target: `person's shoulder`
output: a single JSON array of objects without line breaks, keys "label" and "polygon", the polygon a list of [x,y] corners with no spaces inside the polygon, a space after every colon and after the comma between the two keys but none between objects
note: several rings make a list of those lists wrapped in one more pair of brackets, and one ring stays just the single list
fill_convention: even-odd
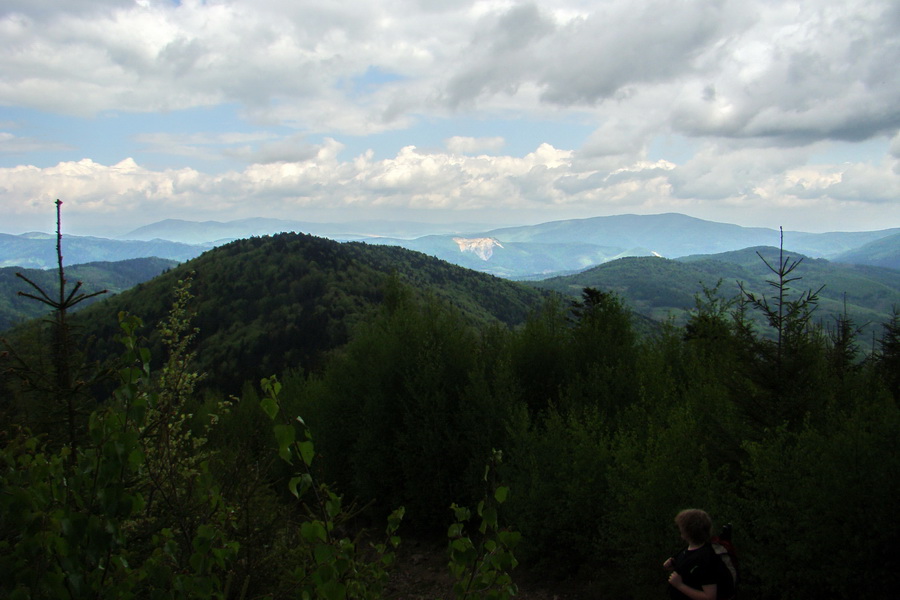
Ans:
[{"label": "person's shoulder", "polygon": [[715,550],[710,542],[707,542],[700,547],[694,550],[697,560],[706,563],[710,563],[718,559],[718,555],[716,554]]},{"label": "person's shoulder", "polygon": [[695,548],[686,547],[676,555],[676,562],[686,565],[694,565],[698,566],[707,565],[715,557],[715,553],[709,544],[703,544],[705,545]]}]

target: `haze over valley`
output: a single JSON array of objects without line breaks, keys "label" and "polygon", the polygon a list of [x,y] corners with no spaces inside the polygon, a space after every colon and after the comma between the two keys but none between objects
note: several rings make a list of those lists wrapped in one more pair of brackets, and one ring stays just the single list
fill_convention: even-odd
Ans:
[{"label": "haze over valley", "polygon": [[[696,219],[678,214],[657,215],[630,215],[550,222],[528,227],[467,229],[465,224],[445,227],[426,224],[378,222],[328,223],[295,222],[275,219],[251,219],[231,222],[164,220],[138,228],[119,239],[63,236],[65,265],[89,264],[91,273],[127,266],[128,278],[110,288],[99,276],[88,277],[91,289],[119,291],[156,276],[161,271],[236,240],[259,239],[291,231],[376,247],[396,247],[418,252],[475,271],[508,279],[529,281],[536,287],[551,289],[577,299],[585,286],[615,293],[636,313],[658,322],[673,318],[680,322],[686,319],[703,287],[713,288],[723,281],[722,292],[730,298],[740,294],[738,283],[764,295],[767,277],[771,277],[759,255],[771,258],[782,241],[788,258],[806,261],[802,285],[816,290],[823,286],[818,322],[827,326],[844,312],[868,333],[890,319],[892,308],[900,303],[900,229],[859,232],[810,233],[745,227]],[[21,284],[11,276],[20,269],[52,269],[57,262],[55,234],[33,233],[16,236],[0,234],[0,268],[9,276],[0,280],[0,288],[9,307],[0,317],[8,326],[17,320],[41,315],[39,308],[14,297]],[[135,260],[150,261],[140,271],[131,266]],[[82,278],[82,271],[74,270],[69,275]],[[49,281],[50,271],[41,279]]]},{"label": "haze over valley", "polygon": [[[702,220],[678,214],[655,215],[625,215],[549,222],[527,227],[495,228],[486,225],[456,224],[443,225],[406,222],[382,222],[318,223],[256,218],[231,222],[168,220],[158,221],[124,234],[119,239],[67,236],[65,261],[70,264],[100,260],[111,261],[148,256],[184,261],[229,240],[294,231],[345,241],[363,241],[370,244],[393,245],[419,251],[468,268],[507,278],[541,278],[584,269],[627,256],[655,256],[669,258],[718,253],[758,246],[780,246],[782,231],[765,228],[751,228]],[[811,257],[851,263],[900,268],[900,228],[873,231],[816,233],[783,231],[785,249]],[[44,232],[19,235],[0,234],[0,266],[49,267],[55,265],[55,237]]]}]

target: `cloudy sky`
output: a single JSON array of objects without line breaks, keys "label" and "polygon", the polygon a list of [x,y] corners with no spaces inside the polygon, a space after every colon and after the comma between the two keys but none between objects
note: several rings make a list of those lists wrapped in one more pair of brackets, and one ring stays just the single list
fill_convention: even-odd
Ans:
[{"label": "cloudy sky", "polygon": [[506,225],[618,214],[678,212],[715,221],[809,231],[885,229],[900,226],[900,4],[895,0],[543,0],[539,3],[501,0],[3,0],[0,13],[0,232],[52,231],[54,199],[64,200],[64,221],[71,233],[117,234],[165,218],[220,221],[259,216],[314,221],[342,221],[365,218]]}]

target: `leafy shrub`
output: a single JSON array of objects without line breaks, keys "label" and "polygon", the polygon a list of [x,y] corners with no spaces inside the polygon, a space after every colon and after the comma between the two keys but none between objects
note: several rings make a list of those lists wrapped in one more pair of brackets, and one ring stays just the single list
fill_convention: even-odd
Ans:
[{"label": "leafy shrub", "polygon": [[[518,492],[509,501],[508,517],[522,533],[525,541],[520,552],[524,560],[557,577],[569,575],[593,554],[599,533],[599,524],[608,506],[608,487],[605,475],[610,465],[609,440],[596,411],[564,415],[552,409],[535,424],[530,424],[525,410],[511,424],[511,441],[504,472],[511,487]],[[547,548],[565,549],[565,552],[545,552]]]},{"label": "leafy shrub", "polygon": [[797,432],[785,427],[771,430],[766,439],[747,444],[748,454],[746,488],[740,507],[751,524],[745,546],[746,568],[762,598],[800,597],[845,598],[892,596],[900,582],[896,566],[898,541],[894,500],[900,496],[900,448],[896,434],[900,427],[900,412],[895,402],[884,397],[871,400],[857,400],[849,406],[830,406],[819,424],[808,422]]}]

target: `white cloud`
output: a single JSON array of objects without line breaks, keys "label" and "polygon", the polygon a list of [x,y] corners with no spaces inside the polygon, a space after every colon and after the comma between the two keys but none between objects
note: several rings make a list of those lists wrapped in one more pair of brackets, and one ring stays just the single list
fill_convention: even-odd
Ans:
[{"label": "white cloud", "polygon": [[[276,217],[297,209],[493,210],[500,215],[588,216],[617,211],[679,210],[764,217],[775,210],[821,209],[823,215],[874,205],[896,217],[900,116],[900,4],[894,0],[821,0],[814,2],[751,0],[550,0],[541,3],[506,0],[343,0],[222,0],[217,2],[152,0],[8,0],[0,11],[0,39],[4,39],[4,59],[0,64],[0,106],[92,118],[107,113],[161,113],[199,107],[235,105],[249,133],[226,133],[243,127],[202,124],[198,129],[136,134],[137,151],[178,157],[170,165],[224,157],[250,164],[245,169],[210,175],[187,166],[163,171],[143,168],[146,158],[107,166],[88,160],[41,168],[21,166],[0,171],[3,208],[16,215],[40,213],[49,198],[68,196],[70,212],[143,215],[179,211],[186,216],[209,210],[208,200],[238,212],[266,211]],[[523,156],[499,155],[512,141],[507,128],[474,137],[441,130],[445,151],[426,152],[400,134],[458,117],[485,123],[498,116],[522,126],[575,115],[586,125],[585,143],[579,148],[555,148],[533,134],[528,143],[535,151]],[[818,144],[890,138],[890,156],[856,164],[807,164]],[[0,154],[70,150],[69,146],[27,129],[0,134]],[[393,149],[348,160],[337,159],[347,137],[395,133]],[[649,149],[661,135],[690,140],[697,151],[691,158],[661,162]]]},{"label": "white cloud", "polygon": [[761,152],[758,148],[732,147],[721,144],[709,144],[696,152],[695,156],[685,163],[674,169],[670,178],[673,186],[673,195],[684,198],[701,198],[709,200],[720,198],[752,197],[761,181],[765,181],[791,167],[804,165],[807,153],[790,148],[769,148]]},{"label": "white cloud", "polygon": [[[900,125],[900,79],[894,73],[900,58],[900,7],[890,0],[772,4],[739,0],[656,0],[589,3],[560,1],[544,3],[476,2],[340,2],[234,0],[222,2],[146,2],[8,3],[0,20],[0,27],[7,49],[0,72],[0,103],[86,116],[107,110],[156,111],[238,102],[252,113],[312,131],[365,133],[409,126],[416,115],[459,107],[486,109],[514,106],[537,111],[544,104],[595,110],[601,123],[622,110],[621,104],[657,102],[664,91],[669,101],[662,119],[672,131],[686,134],[795,139],[802,143],[821,138],[857,140],[893,131]],[[345,83],[373,68],[400,76],[362,91]]]},{"label": "white cloud", "polygon": [[[573,152],[543,145],[523,157],[458,154],[451,152],[424,152],[408,146],[391,159],[373,160],[371,152],[347,161],[338,159],[342,144],[328,139],[323,145],[309,149],[307,159],[253,164],[245,169],[211,176],[189,168],[155,171],[143,168],[130,159],[108,167],[89,160],[61,163],[51,168],[21,167],[0,169],[1,209],[6,214],[35,219],[50,210],[56,197],[64,200],[69,223],[114,223],[124,229],[167,217],[225,220],[257,215],[287,218],[335,218],[336,213],[352,209],[355,218],[444,210],[460,219],[481,215],[505,216],[501,222],[541,221],[622,212],[696,212],[708,210],[732,222],[758,221],[788,214],[798,229],[814,230],[819,226],[811,207],[829,214],[841,208],[878,209],[878,216],[868,216],[872,224],[900,216],[893,200],[900,191],[900,175],[894,169],[897,159],[887,158],[880,164],[805,165],[798,151],[786,149],[762,162],[753,151],[708,147],[682,167],[666,161],[639,161],[612,171],[592,169]],[[775,168],[778,163],[790,165],[785,171]],[[807,214],[790,216],[803,208]]]},{"label": "white cloud", "polygon": [[463,136],[454,136],[445,140],[445,145],[448,151],[455,154],[471,154],[481,152],[495,152],[501,149],[505,145],[505,140],[501,137],[497,137],[479,138]]}]

